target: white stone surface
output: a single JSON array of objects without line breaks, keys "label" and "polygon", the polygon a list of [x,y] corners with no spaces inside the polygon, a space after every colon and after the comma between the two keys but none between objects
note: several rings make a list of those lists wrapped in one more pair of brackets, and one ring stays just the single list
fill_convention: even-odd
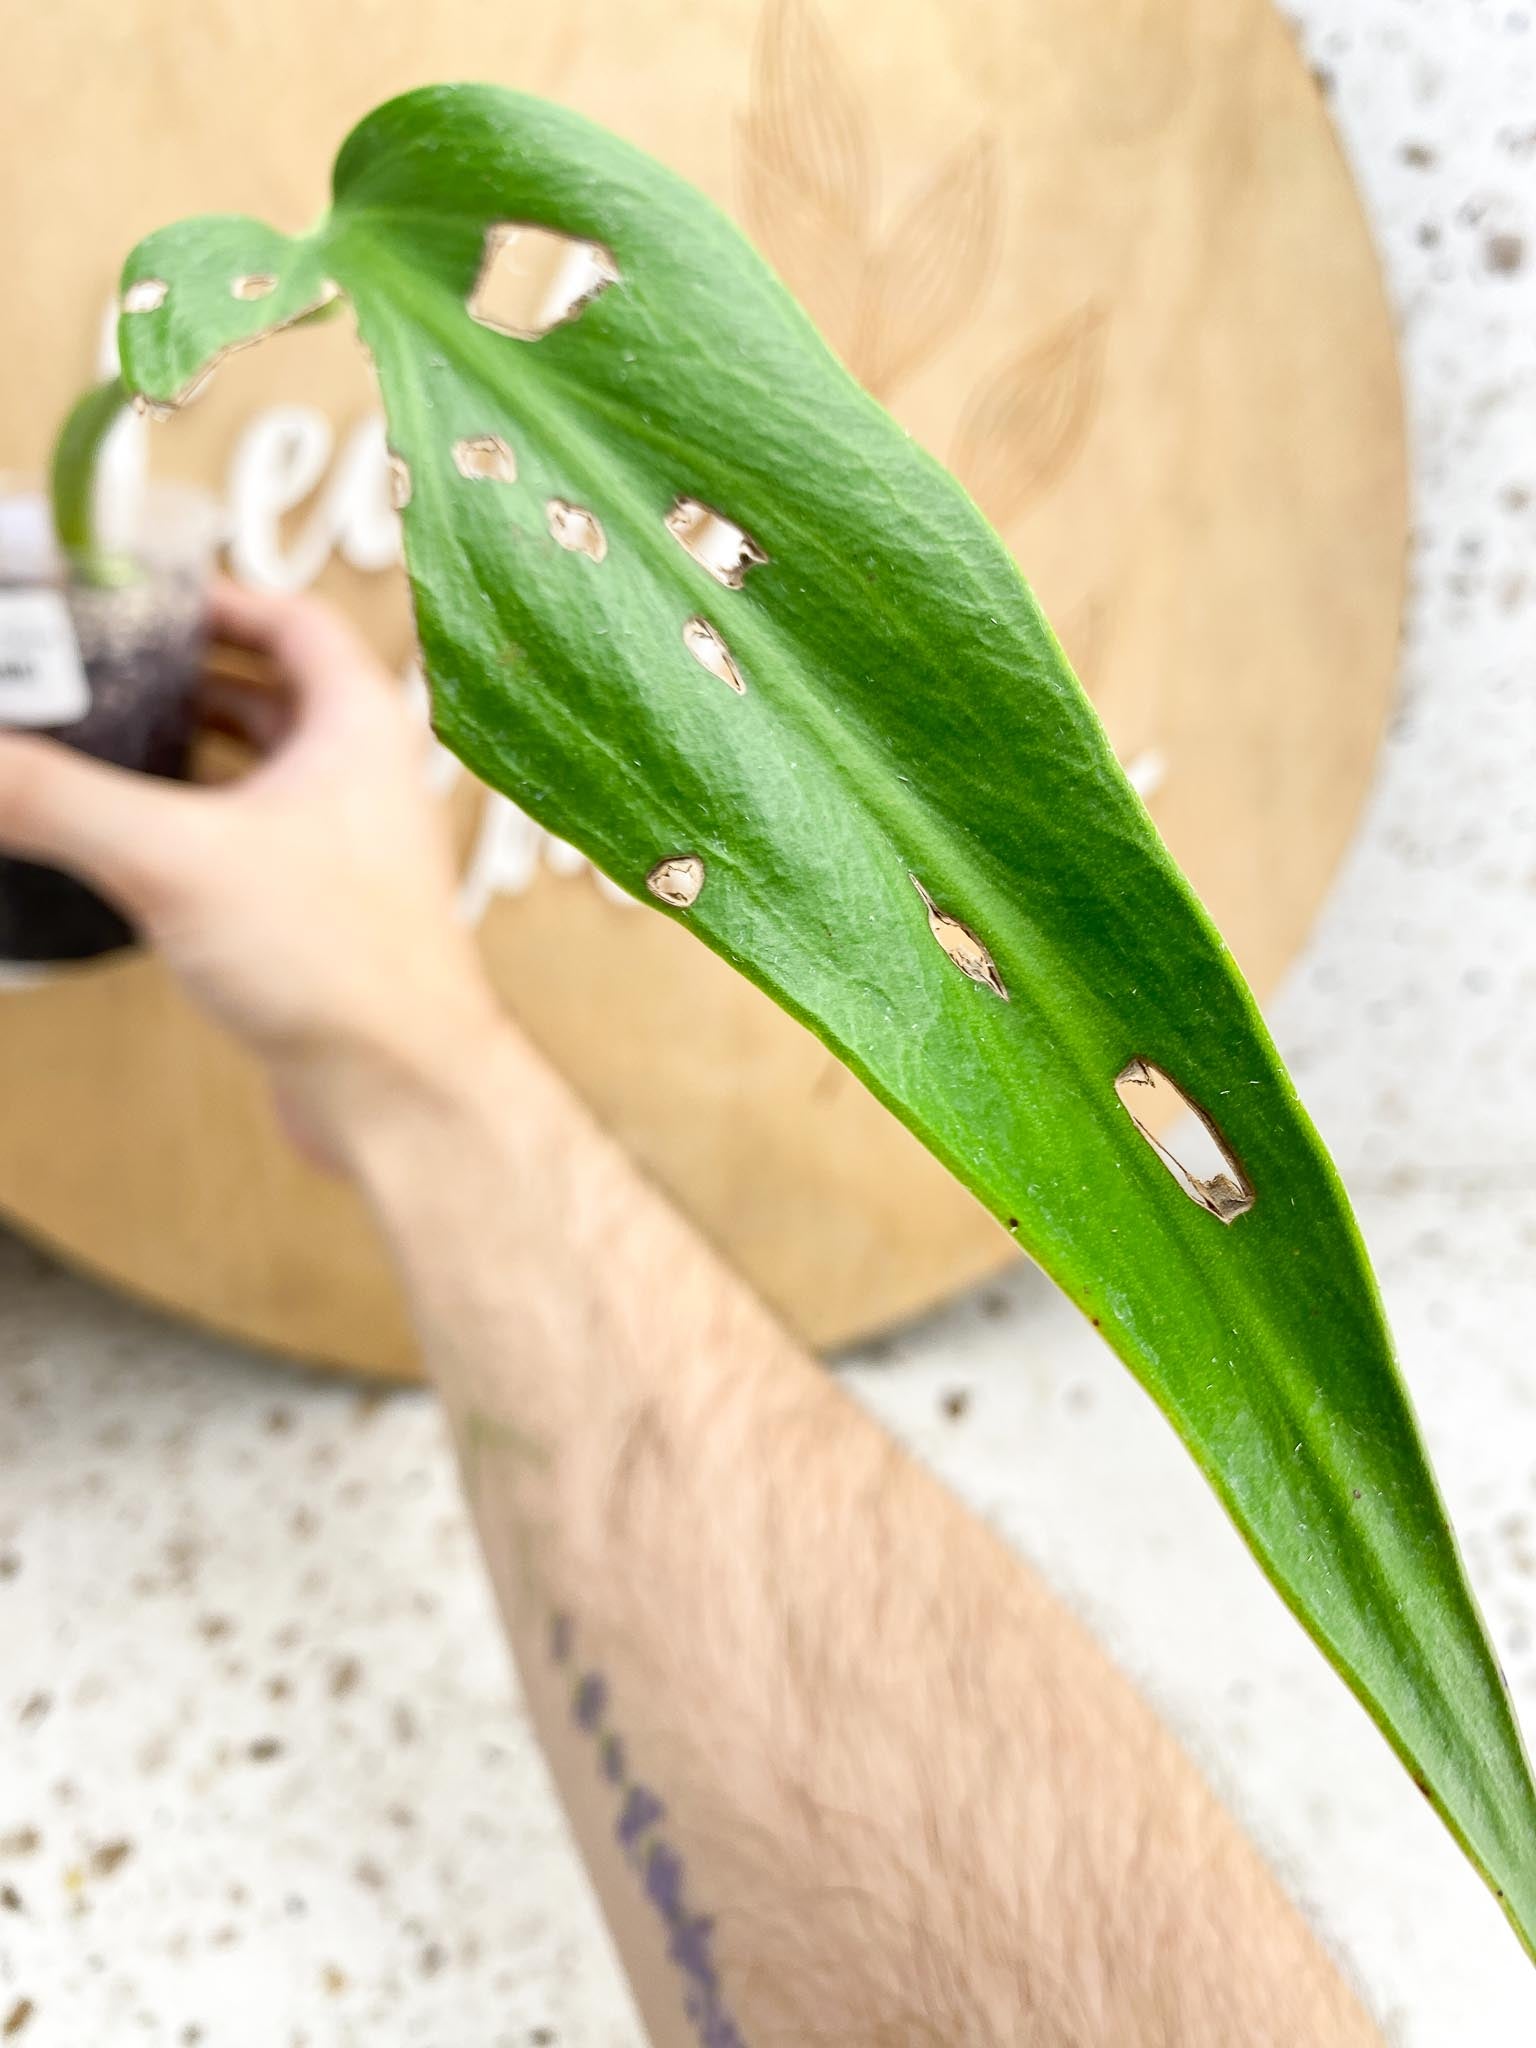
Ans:
[{"label": "white stone surface", "polygon": [[[373,1397],[278,1369],[117,1303],[12,1244],[0,1259],[0,2022],[29,1998],[19,2047],[342,2048],[365,2042],[448,2048],[631,2048],[638,2041],[516,1705],[433,1408],[422,1396]],[[1536,20],[1514,0],[1305,0],[1295,13],[1364,186],[1402,318],[1421,498],[1416,583],[1401,705],[1362,839],[1276,1017],[1280,1034],[1356,1197],[1450,1502],[1528,1724],[1536,1725],[1536,1081],[1528,1019],[1536,984]],[[1261,1836],[1404,2048],[1529,2041],[1536,2032],[1536,1980],[1495,1910],[1372,1731],[1263,1584],[1159,1420],[1117,1365],[1032,1274],[1023,1273],[848,1368],[861,1395],[1065,1588],[1156,1698]]]}]

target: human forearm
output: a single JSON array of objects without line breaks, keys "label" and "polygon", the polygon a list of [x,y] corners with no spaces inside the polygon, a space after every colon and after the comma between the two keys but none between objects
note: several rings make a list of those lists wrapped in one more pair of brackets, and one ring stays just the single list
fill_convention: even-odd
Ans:
[{"label": "human forearm", "polygon": [[358,641],[325,609],[223,589],[216,604],[220,633],[276,662],[282,689],[223,692],[216,711],[268,752],[250,776],[215,793],[134,778],[31,737],[0,736],[0,846],[83,873],[129,910],[196,999],[263,1059],[288,1124],[316,1158],[352,1168],[370,1192],[410,1283],[534,1710],[657,2044],[1019,2044],[1048,2048],[1360,2048],[1374,2036],[1261,1866],[1144,1706],[1032,1577],[804,1357],[503,1024],[459,919],[446,833],[425,799],[418,738]]},{"label": "human forearm", "polygon": [[[683,2018],[687,1994],[730,2014],[743,2040],[1080,2044],[1365,2043],[1376,2038],[1267,1873],[1143,1704],[1036,1580],[814,1368],[518,1042],[498,1035],[477,1057],[356,1123],[356,1158],[409,1279],[429,1357],[442,1388],[527,1688],[658,2042],[715,2039]],[[710,1940],[676,1938],[701,1915],[714,1922]]]}]

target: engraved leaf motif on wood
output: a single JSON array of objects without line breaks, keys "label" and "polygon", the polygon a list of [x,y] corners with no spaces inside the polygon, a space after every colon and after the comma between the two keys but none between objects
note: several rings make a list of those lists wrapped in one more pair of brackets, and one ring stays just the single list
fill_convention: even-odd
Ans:
[{"label": "engraved leaf motif on wood", "polygon": [[811,0],[770,0],[762,15],[753,58],[749,110],[739,127],[741,191],[744,218],[759,247],[818,322],[832,346],[845,355],[852,342],[877,179],[875,154],[866,111]]},{"label": "engraved leaf motif on wood", "polygon": [[987,283],[997,243],[1001,209],[1001,183],[997,147],[991,135],[981,132],[952,153],[901,218],[890,237],[868,268],[852,367],[875,396],[885,396],[921,366],[974,309]]},{"label": "engraved leaf motif on wood", "polygon": [[1043,339],[1032,342],[983,381],[966,406],[958,426],[952,467],[993,522],[1004,524],[1063,475],[1077,457],[1091,427],[1101,392],[1107,318],[1102,306],[1089,301]]},{"label": "engraved leaf motif on wood", "polygon": [[739,169],[744,218],[758,247],[811,315],[834,351],[846,362],[851,352],[860,299],[864,258],[863,240],[829,219],[817,208],[813,196],[787,177],[760,150],[748,125],[743,124],[740,137]]},{"label": "engraved leaf motif on wood", "polygon": [[810,0],[771,0],[763,13],[754,57],[752,106],[749,123],[759,151],[829,219],[854,232],[865,227],[873,200],[874,162],[866,116],[834,45]]}]

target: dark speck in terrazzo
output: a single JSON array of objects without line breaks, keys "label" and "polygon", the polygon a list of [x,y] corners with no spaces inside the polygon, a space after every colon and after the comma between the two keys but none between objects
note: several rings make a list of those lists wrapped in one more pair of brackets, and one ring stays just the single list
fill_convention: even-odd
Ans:
[{"label": "dark speck in terrazzo", "polygon": [[1485,245],[1485,260],[1489,269],[1497,274],[1513,274],[1523,267],[1525,256],[1525,242],[1523,236],[1508,231],[1489,235]]},{"label": "dark speck in terrazzo", "polygon": [[350,1655],[337,1660],[331,1671],[329,1689],[331,1696],[338,1699],[346,1697],[356,1689],[362,1677],[362,1667],[358,1659]]},{"label": "dark speck in terrazzo", "polygon": [[352,1418],[355,1427],[366,1427],[390,1401],[393,1390],[382,1387],[369,1387],[360,1391],[354,1402]]}]

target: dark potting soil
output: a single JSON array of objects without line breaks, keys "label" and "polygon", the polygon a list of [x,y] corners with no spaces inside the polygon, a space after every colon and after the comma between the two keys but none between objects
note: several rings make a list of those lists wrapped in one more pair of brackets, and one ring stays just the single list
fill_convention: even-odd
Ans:
[{"label": "dark potting soil", "polygon": [[[142,580],[120,588],[74,585],[65,592],[90,692],[89,710],[76,722],[50,729],[49,736],[119,767],[177,780],[187,776],[194,723],[192,695],[201,667],[204,644],[202,584],[197,577],[147,573]],[[111,953],[136,943],[136,931],[116,909],[74,877],[28,861],[0,856],[0,960],[21,963],[75,962]]]}]

